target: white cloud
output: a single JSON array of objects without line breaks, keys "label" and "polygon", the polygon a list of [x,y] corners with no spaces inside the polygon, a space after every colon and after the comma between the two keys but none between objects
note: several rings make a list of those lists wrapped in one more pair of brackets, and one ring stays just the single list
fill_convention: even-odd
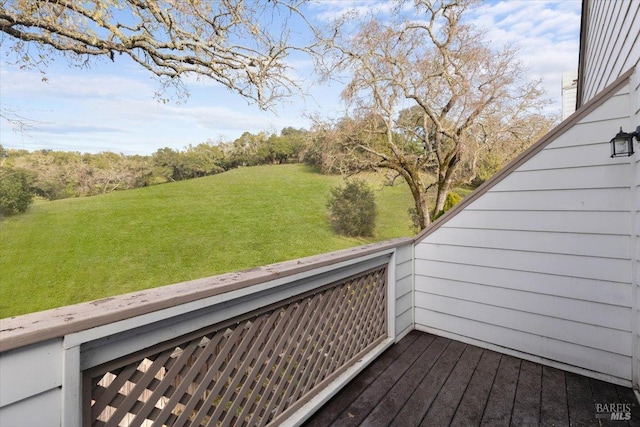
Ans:
[{"label": "white cloud", "polygon": [[486,2],[477,8],[470,18],[473,24],[487,31],[487,37],[497,46],[512,43],[520,47],[519,57],[532,79],[542,79],[542,84],[553,103],[548,112],[559,114],[561,103],[561,78],[563,72],[577,70],[578,59],[581,1],[574,0],[561,2],[510,0],[512,1]]},{"label": "white cloud", "polygon": [[256,132],[273,129],[278,130],[290,125],[299,127],[308,125],[303,117],[280,117],[246,105],[245,101],[226,90],[219,88],[198,86],[189,100],[182,104],[171,103],[163,104],[153,99],[154,88],[152,83],[122,76],[83,74],[63,75],[51,74],[49,83],[40,82],[37,73],[19,73],[3,70],[2,78],[10,76],[12,84],[2,88],[3,107],[13,105],[20,109],[21,115],[30,119],[33,126],[25,132],[15,132],[10,126],[3,124],[0,130],[1,143],[7,147],[33,149],[47,148],[76,151],[103,151],[108,150],[127,153],[151,153],[164,146],[180,149],[190,144],[197,144],[210,139],[234,139],[245,131]]},{"label": "white cloud", "polygon": [[2,97],[23,97],[40,96],[54,98],[98,98],[118,96],[122,93],[137,93],[153,91],[153,85],[149,82],[142,80],[130,78],[125,75],[103,74],[96,74],[85,72],[80,73],[76,70],[66,70],[62,71],[54,70],[46,74],[46,81],[43,81],[41,74],[33,71],[26,71],[18,70],[14,67],[4,66],[0,72],[0,78],[2,82]]}]

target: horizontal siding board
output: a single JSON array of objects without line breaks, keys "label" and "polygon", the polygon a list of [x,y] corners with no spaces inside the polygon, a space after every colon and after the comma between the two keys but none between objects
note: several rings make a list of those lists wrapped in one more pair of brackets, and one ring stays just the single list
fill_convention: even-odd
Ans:
[{"label": "horizontal siding board", "polygon": [[412,326],[413,322],[413,310],[407,310],[406,312],[400,313],[396,316],[396,336],[403,332],[408,328]]},{"label": "horizontal siding board", "polygon": [[640,195],[637,190],[639,189],[637,188],[636,187],[636,192],[635,209],[636,211],[640,211],[640,201],[637,197]]},{"label": "horizontal siding board", "polygon": [[629,163],[625,162],[612,165],[563,169],[518,170],[507,176],[493,191],[519,191],[565,189],[586,189],[628,187]]},{"label": "horizontal siding board", "polygon": [[[639,184],[640,184],[640,168],[636,168],[635,171],[635,182]],[[640,162],[640,157],[638,157],[638,153],[636,153],[635,160],[637,166]],[[640,95],[640,90],[639,92],[639,97]],[[640,104],[640,99],[639,102]]]},{"label": "horizontal siding board", "polygon": [[602,20],[602,26],[592,27],[593,28],[598,28],[597,35],[597,46],[596,54],[592,63],[594,82],[594,88],[602,88],[610,78],[612,73],[611,69],[615,64],[615,45],[617,37],[613,36],[620,33],[616,30],[620,27],[622,19],[621,14],[623,3],[619,2],[609,2],[606,8],[598,15]]},{"label": "horizontal siding board", "polygon": [[614,34],[617,34],[616,28],[619,27],[622,20],[621,11],[623,3],[619,2],[608,2],[602,13],[603,21],[605,25],[605,30],[600,38],[598,61],[594,63],[594,75],[596,78],[596,88],[608,81],[611,75],[611,69],[607,64],[613,65],[615,60],[614,56],[615,42]]},{"label": "horizontal siding board", "polygon": [[401,263],[406,261],[410,261],[412,258],[413,249],[413,245],[410,244],[408,245],[401,246],[396,249],[396,261],[397,263]]},{"label": "horizontal siding board", "polygon": [[605,36],[606,44],[603,48],[603,61],[597,64],[598,68],[596,74],[602,76],[600,80],[599,86],[603,87],[615,79],[619,72],[621,59],[619,53],[621,48],[620,44],[622,32],[619,30],[622,28],[626,13],[629,5],[622,2],[610,2],[609,7],[610,12],[605,15],[612,17],[608,20],[608,30]]},{"label": "horizontal siding board", "polygon": [[[638,265],[638,267],[635,271],[636,281],[639,285],[640,287],[640,265]],[[638,259],[637,262],[640,261],[640,259]],[[640,308],[640,304],[638,307]]]},{"label": "horizontal siding board", "polygon": [[437,244],[469,247],[501,249],[561,254],[630,259],[629,236],[576,234],[568,233],[555,233],[531,231],[493,230],[453,228],[443,226],[429,237],[429,244]]},{"label": "horizontal siding board", "polygon": [[411,309],[413,302],[413,298],[412,294],[407,294],[396,300],[396,312],[399,313],[403,313],[406,311]]},{"label": "horizontal siding board", "polygon": [[640,37],[640,2],[635,0],[599,1],[590,0],[589,7],[587,37],[585,57],[585,64],[583,84],[583,104],[594,97],[610,83],[635,64],[640,56],[640,50],[638,45]]},{"label": "horizontal siding board", "polygon": [[574,146],[585,145],[585,143],[601,143],[608,142],[617,132],[611,133],[611,129],[618,130],[620,126],[624,126],[629,122],[626,116],[621,118],[610,118],[604,121],[598,121],[594,122],[590,121],[579,123],[568,129],[561,135],[547,146],[546,149],[551,149]]},{"label": "horizontal siding board", "polygon": [[408,260],[408,261],[403,262],[396,265],[396,271],[395,275],[397,280],[407,277],[411,276],[412,272],[412,260]]},{"label": "horizontal siding board", "polygon": [[628,283],[631,277],[630,272],[631,267],[628,261],[616,259],[541,253],[522,252],[506,250],[460,247],[427,244],[424,240],[416,249],[416,258],[472,265],[485,266],[523,271],[561,275],[565,276]]},{"label": "horizontal siding board", "polygon": [[631,377],[631,361],[629,357],[609,352],[552,339],[534,334],[530,334],[489,324],[416,307],[415,314],[415,321],[417,326],[422,326],[431,330],[435,329],[465,337],[471,338],[536,356],[606,374],[629,381]]},{"label": "horizontal siding board", "polygon": [[514,230],[527,231],[555,232],[624,235],[628,234],[628,226],[631,216],[629,212],[602,212],[580,211],[568,212],[546,211],[497,211],[465,209],[446,223],[443,227]]},{"label": "horizontal siding board", "polygon": [[32,396],[37,395],[58,387],[62,385],[62,340],[52,340],[5,352],[0,354],[0,408]]},{"label": "horizontal siding board", "polygon": [[[607,80],[608,83],[604,83],[601,87],[597,88],[597,92],[589,91],[587,95],[583,100],[582,105],[593,98],[603,89],[610,83],[611,83],[616,79],[609,81]],[[627,86],[625,85],[620,91],[615,94],[617,95],[623,95],[629,91]],[[593,115],[593,121],[597,121],[602,119],[602,115]],[[585,80],[589,80],[593,81],[594,77],[593,75],[587,75]],[[620,117],[615,115],[614,115],[610,117]]]},{"label": "horizontal siding board", "polygon": [[[636,102],[634,107],[635,123],[640,123],[640,86],[636,91]],[[639,87],[640,85],[640,77],[639,80]],[[636,153],[636,157],[637,159],[637,155]]]},{"label": "horizontal siding board", "polygon": [[395,334],[398,335],[403,333],[413,325],[413,295],[412,291],[413,285],[413,243],[396,247],[395,258],[396,265],[395,270]]},{"label": "horizontal siding board", "polygon": [[584,80],[584,103],[595,95],[595,67],[603,60],[596,55],[602,54],[601,44],[604,37],[604,31],[594,31],[589,29],[596,28],[603,28],[607,26],[609,21],[605,19],[606,15],[603,11],[606,3],[592,1],[589,5],[588,22],[588,27],[586,30],[587,40],[583,49],[586,50],[586,58],[583,73],[585,77]]},{"label": "horizontal siding board", "polygon": [[[618,119],[621,118],[628,117],[629,99],[629,85],[627,83],[613,96],[600,105],[597,109],[581,120],[579,123],[584,123],[599,122]],[[588,134],[584,136],[588,138]]]},{"label": "horizontal siding board", "polygon": [[[415,293],[424,293],[504,308],[560,319],[630,332],[632,311],[629,307],[607,305],[599,303],[518,290],[502,288],[444,279],[432,278],[421,281]],[[425,302],[421,298],[417,302]]]},{"label": "horizontal siding board", "polygon": [[631,206],[628,188],[616,189],[570,190],[556,190],[517,192],[511,192],[489,191],[469,205],[469,209],[487,210],[566,211],[629,211]]},{"label": "horizontal siding board", "polygon": [[[609,142],[620,130],[614,126],[610,126],[610,136],[603,141],[595,141],[590,138],[582,143],[586,145],[561,147],[553,149],[548,147],[538,153],[517,169],[519,171],[534,170],[561,169],[596,166],[606,166],[617,163],[628,163],[628,158],[619,158],[611,159],[611,148]],[[560,187],[562,182],[557,182]],[[566,172],[570,173],[571,169]]]},{"label": "horizontal siding board", "polygon": [[0,408],[0,426],[5,427],[23,426],[34,427],[41,427],[64,426],[61,422],[61,409],[62,393],[60,388],[56,388],[13,404],[9,406]]},{"label": "horizontal siding board", "polygon": [[596,95],[598,91],[597,84],[597,77],[596,68],[603,60],[602,56],[605,51],[604,47],[605,32],[596,30],[595,29],[607,28],[610,24],[611,19],[607,17],[605,11],[605,6],[610,6],[609,2],[605,3],[592,1],[589,5],[589,14],[586,31],[587,36],[586,47],[586,57],[584,73],[584,102],[588,101]]},{"label": "horizontal siding board", "polygon": [[627,2],[625,7],[621,8],[622,16],[619,20],[619,33],[623,36],[617,36],[615,39],[613,63],[603,64],[603,66],[608,68],[610,72],[608,82],[613,81],[617,77],[633,66],[638,59],[639,55],[637,51],[637,43],[639,36],[640,30],[638,6],[637,1]]},{"label": "horizontal siding board", "polygon": [[406,294],[411,293],[413,281],[411,277],[406,277],[402,279],[401,279],[396,282],[396,298],[398,298]]},{"label": "horizontal siding board", "polygon": [[578,300],[598,302],[625,307],[631,307],[632,293],[630,284],[554,275],[543,273],[535,273],[483,266],[455,264],[431,260],[417,259],[416,264],[416,287],[422,286],[424,281],[431,277],[455,280],[484,285],[534,292],[546,295],[578,299]]},{"label": "horizontal siding board", "polygon": [[556,340],[597,349],[630,357],[632,353],[631,348],[631,332],[612,329],[579,322],[575,322],[527,312],[437,295],[416,292],[416,305],[420,308],[483,323]]}]

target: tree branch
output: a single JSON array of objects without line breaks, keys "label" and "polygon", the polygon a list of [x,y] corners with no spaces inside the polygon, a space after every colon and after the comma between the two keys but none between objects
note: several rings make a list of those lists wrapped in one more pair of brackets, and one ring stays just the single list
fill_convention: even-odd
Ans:
[{"label": "tree branch", "polygon": [[68,0],[34,0],[27,2],[16,0],[6,0],[0,6],[0,32],[11,37],[13,48],[25,62],[31,61],[26,49],[31,44],[50,47],[68,56],[71,61],[84,57],[104,56],[114,60],[117,54],[126,55],[156,76],[172,81],[193,75],[211,78],[256,103],[263,109],[273,108],[275,102],[299,89],[299,83],[287,74],[289,66],[285,61],[291,51],[297,50],[313,54],[314,44],[297,46],[290,41],[287,27],[292,20],[300,22],[314,35],[316,31],[297,8],[306,0],[279,0],[261,1],[219,0],[215,2],[171,0],[113,0],[80,2]]}]

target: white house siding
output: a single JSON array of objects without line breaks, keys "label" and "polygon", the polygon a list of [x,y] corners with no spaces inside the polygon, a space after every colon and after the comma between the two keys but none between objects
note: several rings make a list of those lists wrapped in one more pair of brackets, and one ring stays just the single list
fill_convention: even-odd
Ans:
[{"label": "white house siding", "polygon": [[0,426],[19,426],[26,425],[35,427],[59,425],[61,413],[62,360],[63,354],[61,338],[44,342],[0,354]]},{"label": "white house siding", "polygon": [[627,385],[631,385],[634,347],[632,268],[632,188],[629,181],[632,165],[629,158],[610,159],[609,139],[623,126],[628,126],[631,97],[627,83],[601,102],[598,106],[504,178],[425,237],[415,248],[415,318],[416,328],[501,350]]},{"label": "white house siding", "polygon": [[582,106],[622,74],[637,64],[640,57],[640,0],[586,0],[586,31],[584,27],[582,52],[584,66],[582,80]]},{"label": "white house siding", "polygon": [[398,340],[408,333],[413,327],[413,243],[399,247],[396,252],[395,287],[395,296],[396,300],[395,313],[395,333]]},{"label": "white house siding", "polygon": [[[635,196],[634,200],[635,208],[635,229],[633,233],[635,241],[633,246],[635,250],[635,293],[632,297],[635,304],[635,308],[632,327],[635,329],[635,339],[634,343],[635,355],[633,366],[633,382],[636,389],[640,390],[640,163],[640,149],[635,155],[634,168]],[[631,99],[631,120],[628,126],[630,130],[640,125],[640,72],[636,71],[631,77],[630,84],[633,89]],[[638,148],[637,142],[635,147]]]}]

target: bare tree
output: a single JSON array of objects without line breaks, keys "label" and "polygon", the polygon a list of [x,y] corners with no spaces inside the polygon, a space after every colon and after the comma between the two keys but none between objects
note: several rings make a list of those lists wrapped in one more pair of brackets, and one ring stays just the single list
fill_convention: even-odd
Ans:
[{"label": "bare tree", "polygon": [[[443,209],[446,196],[456,178],[464,180],[460,175],[465,158],[473,158],[472,151],[504,139],[508,135],[515,140],[524,139],[531,144],[530,135],[539,133],[523,128],[522,124],[541,115],[540,111],[546,104],[539,82],[528,82],[516,57],[517,50],[509,46],[499,49],[493,48],[482,32],[463,21],[464,14],[472,5],[472,0],[414,0],[414,17],[401,14],[406,2],[400,2],[397,12],[401,16],[397,21],[384,23],[373,16],[361,24],[354,35],[341,32],[348,20],[336,23],[325,43],[328,58],[325,67],[325,75],[348,72],[352,77],[342,95],[356,116],[376,118],[374,126],[369,129],[379,137],[358,141],[358,151],[371,160],[370,166],[393,169],[405,179],[412,191],[420,228],[428,227],[432,216]],[[427,188],[435,185],[436,197],[433,209],[428,209]],[[435,180],[426,186],[424,172],[431,168],[436,174]],[[475,173],[472,166],[466,172]],[[549,125],[548,119],[540,127]]]},{"label": "bare tree", "polygon": [[312,30],[311,26],[300,12],[299,7],[305,0],[224,0],[208,1],[186,0],[91,0],[82,2],[73,0],[3,0],[0,4],[0,25],[1,43],[10,45],[22,65],[38,65],[47,62],[53,52],[62,52],[76,65],[85,66],[92,57],[106,57],[112,60],[119,55],[125,55],[161,79],[163,87],[185,90],[181,79],[188,76],[210,78],[258,104],[261,108],[271,108],[275,100],[291,95],[298,83],[287,73],[289,68],[285,60],[292,50],[309,50],[311,42],[304,46],[295,46],[290,36],[291,20]]}]

